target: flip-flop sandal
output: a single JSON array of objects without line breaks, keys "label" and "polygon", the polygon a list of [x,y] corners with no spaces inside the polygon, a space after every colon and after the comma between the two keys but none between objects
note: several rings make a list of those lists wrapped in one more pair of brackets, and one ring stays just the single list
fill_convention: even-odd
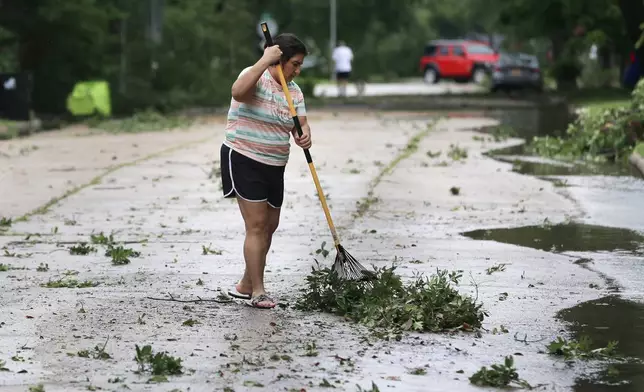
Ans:
[{"label": "flip-flop sandal", "polygon": [[[275,307],[276,303],[272,298],[265,294],[261,294],[253,298],[246,302],[247,305],[255,308],[264,309],[271,309]],[[265,306],[267,305],[261,305],[259,304],[263,302],[268,302],[272,305]]]},{"label": "flip-flop sandal", "polygon": [[250,300],[251,299],[251,295],[249,294],[244,294],[239,292],[236,287],[236,283],[229,291],[228,289],[228,294],[233,297],[240,299]]}]

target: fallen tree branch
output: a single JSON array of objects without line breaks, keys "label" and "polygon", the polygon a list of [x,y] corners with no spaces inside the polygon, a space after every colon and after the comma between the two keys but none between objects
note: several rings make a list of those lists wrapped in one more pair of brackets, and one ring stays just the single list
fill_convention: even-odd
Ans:
[{"label": "fallen tree branch", "polygon": [[540,342],[546,339],[546,337],[540,338],[542,339],[532,340],[527,340],[527,334],[524,334],[524,338],[523,339],[519,339],[517,338],[518,332],[514,334],[514,340],[520,342],[527,344],[532,343]]},{"label": "fallen tree branch", "polygon": [[154,300],[159,301],[165,301],[185,303],[192,303],[207,302],[224,303],[228,303],[233,301],[232,299],[228,299],[206,298],[202,298],[197,295],[197,299],[184,300],[178,299],[173,296],[169,293],[169,298],[164,298],[146,297],[146,299]]}]

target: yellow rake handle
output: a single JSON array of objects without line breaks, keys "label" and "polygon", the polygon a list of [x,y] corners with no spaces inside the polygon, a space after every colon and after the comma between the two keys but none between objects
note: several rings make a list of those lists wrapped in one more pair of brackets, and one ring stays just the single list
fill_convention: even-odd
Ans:
[{"label": "yellow rake handle", "polygon": [[[304,149],[305,157],[315,184],[320,201],[323,209],[336,247],[340,246],[340,242],[327,204],[326,199],[320,184],[317,174],[309,149]],[[301,137],[303,133],[300,122],[291,97],[282,69],[281,63],[278,63],[277,67],[279,77],[289,108],[293,120],[297,131]],[[268,46],[273,46],[273,42],[267,23],[263,22],[261,26]]]}]

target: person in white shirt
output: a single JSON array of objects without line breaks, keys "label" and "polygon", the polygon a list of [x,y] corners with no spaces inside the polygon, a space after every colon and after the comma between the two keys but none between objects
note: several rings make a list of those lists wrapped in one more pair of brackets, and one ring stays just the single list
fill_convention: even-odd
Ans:
[{"label": "person in white shirt", "polygon": [[338,46],[333,50],[332,58],[335,64],[335,70],[340,96],[346,96],[346,88],[352,69],[353,52],[346,44],[344,41],[339,41]]}]

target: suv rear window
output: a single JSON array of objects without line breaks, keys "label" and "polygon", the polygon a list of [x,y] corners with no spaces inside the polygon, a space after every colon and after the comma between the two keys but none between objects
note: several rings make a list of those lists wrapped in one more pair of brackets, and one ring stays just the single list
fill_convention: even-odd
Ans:
[{"label": "suv rear window", "polygon": [[537,68],[539,67],[539,62],[536,56],[524,54],[508,53],[502,53],[499,58],[499,64],[502,66],[523,66]]},{"label": "suv rear window", "polygon": [[468,45],[467,48],[467,52],[473,54],[494,54],[494,51],[489,47],[485,45]]},{"label": "suv rear window", "polygon": [[519,54],[519,59],[523,64],[524,65],[536,68],[540,67],[539,66],[539,62],[536,56],[532,55],[523,54]]},{"label": "suv rear window", "polygon": [[434,45],[427,45],[424,50],[424,55],[428,56],[432,56],[436,54],[436,46]]},{"label": "suv rear window", "polygon": [[504,53],[499,56],[499,60],[498,61],[501,66],[505,66],[518,65],[518,59],[513,55]]}]

